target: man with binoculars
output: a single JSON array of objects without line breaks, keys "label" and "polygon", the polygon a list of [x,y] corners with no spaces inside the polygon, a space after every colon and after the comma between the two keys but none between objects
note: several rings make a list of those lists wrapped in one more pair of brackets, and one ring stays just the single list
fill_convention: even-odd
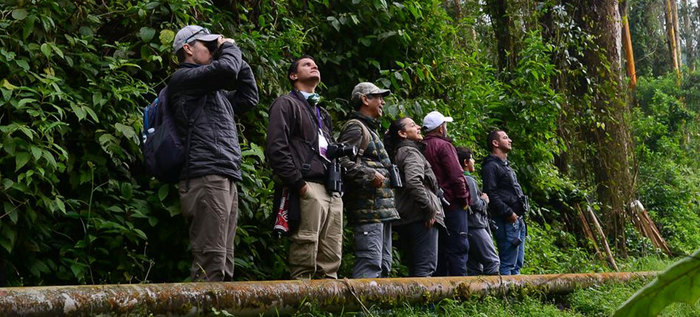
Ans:
[{"label": "man with binoculars", "polygon": [[391,163],[389,156],[377,131],[379,124],[376,120],[382,116],[385,96],[390,94],[390,90],[382,89],[369,82],[363,82],[356,85],[352,91],[351,100],[354,110],[341,131],[338,142],[356,147],[358,151],[357,156],[344,156],[337,158],[344,169],[345,191],[344,199],[348,214],[348,220],[354,227],[355,262],[352,274],[352,278],[372,278],[387,277],[391,270],[392,256],[392,231],[391,222],[400,218],[394,204],[394,194],[392,187],[400,186],[400,177]]},{"label": "man with binoculars", "polygon": [[233,40],[218,34],[211,34],[208,29],[195,25],[189,25],[178,31],[173,42],[173,49],[180,64],[168,83],[168,109],[171,113],[178,136],[182,139],[186,149],[186,158],[182,169],[179,174],[179,188],[181,212],[190,222],[189,235],[192,255],[191,280],[220,281],[229,281],[233,279],[234,267],[234,243],[238,214],[238,199],[236,182],[241,180],[241,151],[238,141],[238,134],[234,117],[256,106],[258,102],[258,90],[252,70],[242,57],[242,53]]}]

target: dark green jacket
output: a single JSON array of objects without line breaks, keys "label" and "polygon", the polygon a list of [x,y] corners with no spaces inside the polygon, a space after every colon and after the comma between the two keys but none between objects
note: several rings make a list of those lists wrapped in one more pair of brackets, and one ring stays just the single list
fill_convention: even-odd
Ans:
[{"label": "dark green jacket", "polygon": [[402,218],[393,225],[399,225],[417,222],[423,222],[435,218],[437,223],[444,226],[444,213],[441,202],[437,195],[438,189],[438,181],[429,163],[423,155],[421,149],[424,145],[420,143],[408,140],[405,140],[398,144],[395,156],[395,163],[399,168],[404,187],[396,190],[396,206]]},{"label": "dark green jacket", "polygon": [[[399,215],[394,205],[394,192],[390,185],[390,176],[387,168],[392,164],[382,142],[376,131],[377,127],[376,121],[357,112],[352,112],[350,119],[358,119],[369,130],[371,138],[364,153],[358,165],[355,157],[351,158],[345,157],[338,159],[345,170],[343,178],[345,187],[344,202],[347,212],[349,222],[354,224],[367,223],[387,222],[399,219]],[[358,124],[349,124],[340,134],[337,142],[353,145],[359,149],[361,148],[363,137],[362,127]],[[385,178],[384,185],[380,188],[372,187],[375,171],[381,173]]]}]

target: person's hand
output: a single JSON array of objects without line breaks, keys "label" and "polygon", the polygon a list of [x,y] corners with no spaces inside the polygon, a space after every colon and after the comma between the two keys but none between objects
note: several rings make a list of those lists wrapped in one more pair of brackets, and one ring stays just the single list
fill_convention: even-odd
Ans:
[{"label": "person's hand", "polygon": [[485,202],[486,200],[487,205],[490,201],[488,195],[486,193],[482,193],[481,196],[481,197]]},{"label": "person's hand", "polygon": [[511,223],[515,223],[517,221],[518,217],[516,213],[512,213],[510,217],[506,219]]},{"label": "person's hand", "polygon": [[436,221],[436,219],[435,218],[431,218],[431,219],[426,221],[425,224],[426,227],[428,228],[432,228],[433,226]]},{"label": "person's hand", "polygon": [[235,44],[235,42],[234,40],[230,38],[226,38],[222,36],[218,38],[218,44],[219,46],[225,42],[229,42],[233,44]]},{"label": "person's hand", "polygon": [[375,171],[375,175],[373,181],[372,180],[372,185],[377,188],[379,188],[383,186],[385,179],[385,177],[381,174],[380,173]]},{"label": "person's hand", "polygon": [[300,188],[299,193],[299,197],[304,196],[304,195],[308,190],[308,184],[304,184],[304,186]]}]

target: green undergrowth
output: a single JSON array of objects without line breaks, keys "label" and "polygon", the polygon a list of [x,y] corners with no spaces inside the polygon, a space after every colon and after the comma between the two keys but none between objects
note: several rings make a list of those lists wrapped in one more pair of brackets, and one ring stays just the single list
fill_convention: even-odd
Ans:
[{"label": "green undergrowth", "polygon": [[[584,288],[565,295],[548,296],[541,294],[514,297],[510,296],[490,296],[483,298],[464,301],[448,299],[435,304],[423,306],[411,306],[407,304],[402,307],[390,309],[369,308],[369,312],[351,312],[331,313],[321,311],[314,307],[306,307],[295,316],[507,316],[511,317],[528,316],[611,316],[618,306],[651,280],[636,280],[626,283],[610,283],[597,287]],[[662,312],[660,316],[700,316],[700,302],[694,305],[676,304],[669,306]]]}]

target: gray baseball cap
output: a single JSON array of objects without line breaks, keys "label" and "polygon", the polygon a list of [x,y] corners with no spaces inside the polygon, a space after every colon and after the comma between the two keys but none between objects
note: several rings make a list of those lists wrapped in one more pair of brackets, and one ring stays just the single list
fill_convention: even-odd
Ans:
[{"label": "gray baseball cap", "polygon": [[175,37],[173,43],[173,48],[175,53],[185,45],[183,44],[189,43],[196,40],[205,41],[205,42],[217,40],[222,35],[218,34],[213,34],[206,28],[196,25],[189,25],[179,30]]},{"label": "gray baseball cap", "polygon": [[355,86],[352,92],[351,97],[352,102],[356,102],[360,100],[362,96],[371,95],[377,95],[386,96],[390,94],[390,90],[386,89],[381,89],[372,83],[370,82],[361,82]]}]

